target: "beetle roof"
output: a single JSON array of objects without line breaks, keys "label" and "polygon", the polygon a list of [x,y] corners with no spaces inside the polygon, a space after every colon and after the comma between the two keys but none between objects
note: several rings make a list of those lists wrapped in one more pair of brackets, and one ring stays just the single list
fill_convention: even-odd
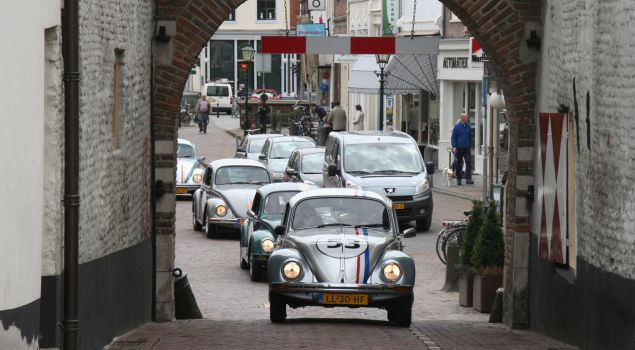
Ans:
[{"label": "beetle roof", "polygon": [[257,139],[273,137],[278,137],[285,136],[282,134],[249,134],[248,133],[247,138],[253,139]]},{"label": "beetle roof", "polygon": [[281,137],[276,137],[271,139],[271,142],[280,142],[299,141],[311,141],[314,143],[316,142],[311,138],[307,136],[279,136]]},{"label": "beetle roof", "polygon": [[266,169],[266,166],[262,163],[258,161],[250,159],[234,158],[227,158],[215,160],[209,163],[209,167],[211,167],[215,169],[220,167],[227,166],[252,166]]},{"label": "beetle roof", "polygon": [[295,190],[300,191],[304,191],[313,189],[317,189],[317,187],[303,183],[284,182],[278,183],[268,184],[263,186],[258,189],[258,192],[264,197],[274,192],[293,191]]},{"label": "beetle roof", "polygon": [[325,147],[321,147],[303,148],[297,149],[292,152],[296,152],[299,153],[302,155],[309,154],[313,154],[320,153],[324,154],[325,150]]},{"label": "beetle roof", "polygon": [[295,206],[299,202],[308,198],[317,198],[340,197],[358,198],[375,199],[379,200],[387,206],[392,207],[392,201],[386,197],[374,192],[364,190],[345,188],[317,188],[317,189],[301,192],[292,197],[289,201],[291,207]]},{"label": "beetle roof", "polygon": [[188,145],[194,147],[193,143],[190,141],[186,139],[178,138],[177,141],[178,144],[183,144]]}]

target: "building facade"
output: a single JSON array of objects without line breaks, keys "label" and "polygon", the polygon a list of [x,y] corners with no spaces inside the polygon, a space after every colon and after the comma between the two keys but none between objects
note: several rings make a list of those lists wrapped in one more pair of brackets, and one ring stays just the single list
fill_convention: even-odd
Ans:
[{"label": "building facade", "polygon": [[242,60],[241,47],[251,46],[260,52],[260,38],[264,35],[273,35],[277,36],[286,35],[286,29],[291,36],[295,34],[296,15],[299,10],[298,2],[287,0],[248,0],[231,12],[203,49],[200,56],[200,68],[197,72],[200,76],[201,85],[208,82],[223,80],[232,82],[234,87],[234,95],[243,90],[246,82],[246,73],[249,77],[248,81],[250,93],[254,88],[263,89],[273,89],[284,97],[298,97],[298,76],[296,67],[299,62],[297,55],[288,54],[256,55],[254,64],[249,65],[249,73],[241,70],[240,64]]},{"label": "building facade", "polygon": [[[151,158],[150,115],[153,9],[148,1],[126,0],[106,2],[88,0],[81,2],[78,15],[79,23],[80,90],[79,103],[79,196],[79,349],[100,348],[114,337],[151,320],[153,295],[150,193]],[[13,48],[0,56],[0,73],[4,82],[0,98],[9,118],[0,132],[2,143],[0,159],[20,166],[14,171],[1,172],[0,181],[4,186],[0,214],[3,225],[3,242],[0,246],[0,320],[0,349],[58,348],[62,346],[62,329],[59,325],[63,319],[64,160],[65,142],[63,71],[61,18],[63,14],[59,1],[29,1],[15,2],[0,15],[0,38]]]}]

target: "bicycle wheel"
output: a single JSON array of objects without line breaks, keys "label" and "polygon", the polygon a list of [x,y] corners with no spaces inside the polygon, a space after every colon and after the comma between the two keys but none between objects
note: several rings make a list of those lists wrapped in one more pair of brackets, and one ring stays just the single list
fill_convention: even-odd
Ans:
[{"label": "bicycle wheel", "polygon": [[451,242],[456,242],[460,248],[460,246],[462,242],[462,236],[463,228],[453,228],[449,234],[448,234],[446,239],[443,244],[442,248],[442,252],[444,264],[446,264],[447,258],[447,251],[448,247]]},{"label": "bicycle wheel", "polygon": [[445,248],[445,242],[447,238],[447,231],[445,227],[438,233],[438,236],[436,242],[436,252],[439,259],[445,266],[446,263],[444,246]]}]

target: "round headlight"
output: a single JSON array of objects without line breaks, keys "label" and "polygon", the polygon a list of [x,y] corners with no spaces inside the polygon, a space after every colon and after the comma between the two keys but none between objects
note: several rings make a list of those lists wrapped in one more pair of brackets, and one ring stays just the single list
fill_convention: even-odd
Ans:
[{"label": "round headlight", "polygon": [[286,278],[290,280],[292,280],[297,279],[300,275],[301,271],[301,267],[300,266],[297,262],[292,261],[286,263],[283,268],[283,273]]},{"label": "round headlight", "polygon": [[392,262],[390,262],[383,267],[383,272],[384,278],[388,281],[393,282],[399,280],[401,276],[401,270],[400,266],[396,263]]},{"label": "round headlight", "polygon": [[268,253],[272,252],[274,248],[274,244],[272,240],[270,239],[263,239],[261,243],[261,248],[264,252]]},{"label": "round headlight", "polygon": [[218,205],[215,209],[215,214],[218,216],[222,217],[226,215],[227,215],[227,208],[223,205]]},{"label": "round headlight", "polygon": [[192,178],[195,183],[200,183],[202,180],[202,176],[199,174],[194,174]]}]

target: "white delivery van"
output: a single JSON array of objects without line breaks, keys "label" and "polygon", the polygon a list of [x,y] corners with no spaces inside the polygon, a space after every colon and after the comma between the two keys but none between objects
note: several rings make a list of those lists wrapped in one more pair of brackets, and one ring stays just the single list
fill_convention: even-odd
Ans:
[{"label": "white delivery van", "polygon": [[210,104],[211,109],[211,113],[215,113],[218,110],[225,113],[230,114],[232,113],[232,109],[234,96],[230,82],[215,82],[204,84],[202,93],[206,95],[207,99]]}]

